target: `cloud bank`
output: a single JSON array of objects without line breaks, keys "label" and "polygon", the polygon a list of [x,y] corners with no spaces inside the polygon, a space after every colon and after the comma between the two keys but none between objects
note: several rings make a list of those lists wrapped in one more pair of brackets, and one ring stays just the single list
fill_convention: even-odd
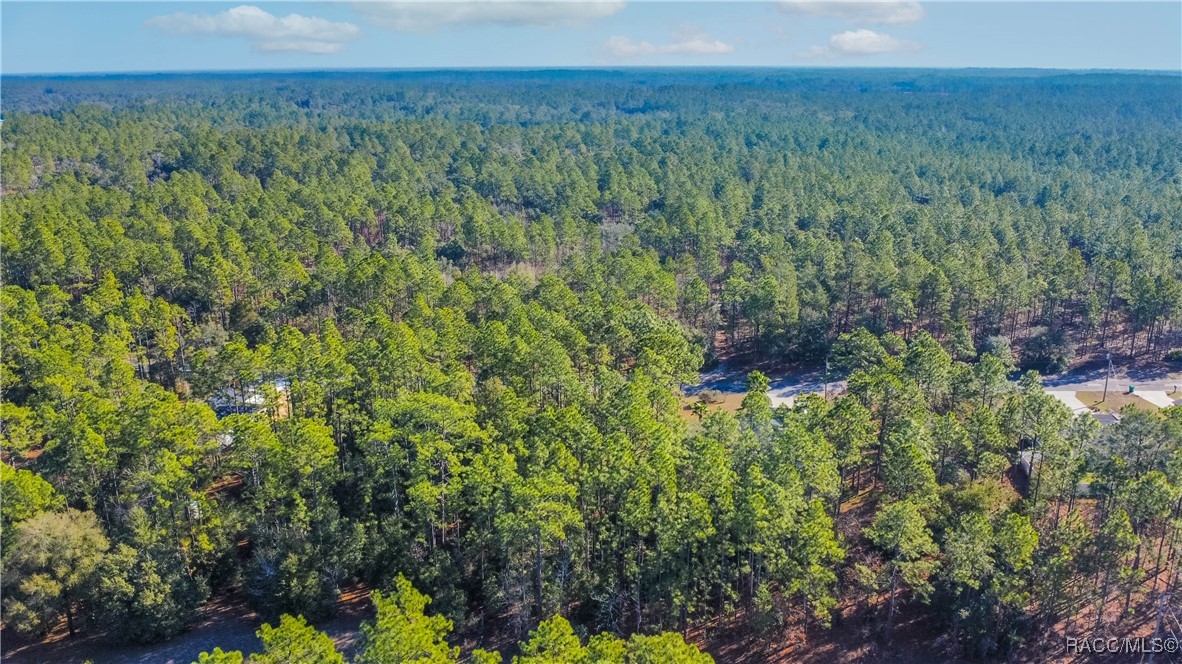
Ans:
[{"label": "cloud bank", "polygon": [[924,18],[926,13],[922,6],[914,0],[874,0],[866,1],[842,0],[820,1],[798,0],[784,0],[779,3],[780,11],[787,14],[839,18],[855,23],[889,25],[896,26],[913,24]]},{"label": "cloud bank", "polygon": [[576,27],[613,15],[624,8],[625,0],[594,0],[572,1],[551,0],[538,2],[510,0],[471,0],[465,1],[413,2],[361,2],[354,5],[357,12],[377,27],[402,32],[428,32],[445,28],[490,25],[505,27],[539,27],[543,28]]},{"label": "cloud bank", "polygon": [[300,52],[318,54],[340,53],[347,43],[361,36],[361,28],[351,23],[329,21],[325,19],[294,14],[278,17],[256,6],[243,5],[215,14],[192,14],[180,12],[148,19],[145,24],[172,34],[239,38],[247,40],[256,52]]},{"label": "cloud bank", "polygon": [[874,55],[888,53],[912,52],[923,48],[919,43],[899,39],[890,35],[866,29],[841,32],[831,36],[826,46],[815,46],[797,55],[803,58],[836,58]]},{"label": "cloud bank", "polygon": [[675,36],[675,41],[662,44],[654,44],[648,41],[633,39],[621,36],[612,37],[605,42],[604,49],[608,55],[618,58],[636,58],[663,55],[719,55],[734,52],[733,46],[720,40],[711,38],[702,31],[692,28],[683,28]]}]

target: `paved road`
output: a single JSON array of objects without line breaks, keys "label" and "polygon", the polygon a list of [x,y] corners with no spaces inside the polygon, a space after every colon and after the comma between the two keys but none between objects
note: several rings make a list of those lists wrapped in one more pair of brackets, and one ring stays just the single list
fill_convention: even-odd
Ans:
[{"label": "paved road", "polygon": [[[769,397],[782,399],[804,393],[823,392],[825,388],[823,369],[813,368],[786,372],[781,374],[765,372],[769,377],[770,382]],[[715,390],[726,393],[741,393],[747,390],[747,376],[751,369],[735,367],[724,363],[715,369],[701,374],[699,384],[682,388],[687,395],[693,395],[707,389]],[[829,382],[829,390],[834,391],[844,389],[846,381],[834,379]]]},{"label": "paved road", "polygon": [[[1109,380],[1109,391],[1127,392],[1129,385],[1134,385],[1137,390],[1163,391],[1170,393],[1176,390],[1182,395],[1182,371],[1167,371],[1159,369],[1138,369],[1126,370],[1115,366],[1113,375]],[[1049,389],[1064,391],[1093,391],[1102,390],[1104,386],[1105,368],[1101,366],[1095,368],[1081,369],[1055,376],[1044,377],[1043,384]]]},{"label": "paved road", "polygon": [[[1163,391],[1171,395],[1176,391],[1182,399],[1182,371],[1171,371],[1159,368],[1127,370],[1116,366],[1109,382],[1109,391],[1127,392],[1129,385],[1134,385],[1138,391]],[[771,380],[769,394],[774,399],[784,399],[803,393],[824,391],[823,369],[818,368],[789,371],[781,374],[764,370]],[[726,393],[741,393],[746,391],[746,376],[750,369],[724,363],[711,371],[702,373],[699,385],[684,387],[685,394],[692,395],[709,388]],[[1043,377],[1043,384],[1049,390],[1068,392],[1104,390],[1105,366],[1079,368],[1063,374]],[[844,389],[845,381],[833,380],[828,384],[831,391]]]},{"label": "paved road", "polygon": [[[56,637],[39,642],[29,642],[5,629],[3,636],[5,649],[0,657],[5,664],[87,664],[189,664],[196,661],[202,652],[211,652],[216,646],[228,651],[238,650],[248,654],[261,650],[261,643],[255,633],[264,621],[243,605],[241,597],[220,597],[201,607],[199,622],[183,633],[164,642],[144,645],[108,645],[99,633],[81,631],[77,637],[64,637],[64,627],[57,630]],[[360,628],[362,621],[372,616],[367,590],[362,598],[355,587],[345,591],[337,616],[317,624],[317,628],[332,638],[338,650],[346,655],[347,661],[358,653],[362,637]]]}]

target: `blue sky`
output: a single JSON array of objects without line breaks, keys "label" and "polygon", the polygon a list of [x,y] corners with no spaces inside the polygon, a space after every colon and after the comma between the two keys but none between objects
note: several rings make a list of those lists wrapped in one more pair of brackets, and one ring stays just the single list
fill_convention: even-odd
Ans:
[{"label": "blue sky", "polygon": [[1044,67],[1178,70],[1182,64],[1182,2],[989,2],[890,0],[863,2],[679,2],[663,0],[599,0],[591,2],[442,1],[414,2],[28,2],[7,0],[0,4],[0,73],[36,73],[260,69],[638,66],[767,66]]}]

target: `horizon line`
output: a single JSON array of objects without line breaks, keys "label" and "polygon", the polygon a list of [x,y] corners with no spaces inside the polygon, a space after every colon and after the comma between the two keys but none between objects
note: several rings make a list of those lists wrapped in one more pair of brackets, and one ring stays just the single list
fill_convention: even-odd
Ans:
[{"label": "horizon line", "polygon": [[819,71],[1021,71],[1059,73],[1090,73],[1182,75],[1182,69],[1128,68],[1111,68],[1099,67],[1077,68],[1037,66],[927,66],[921,67],[864,65],[858,66],[791,65],[673,65],[655,66],[633,65],[590,65],[544,66],[514,66],[378,67],[291,68],[192,69],[26,72],[0,72],[0,78],[77,77],[188,75],[296,74],[337,73],[372,73],[521,72],[599,71],[604,72],[633,71],[792,71],[796,70]]}]

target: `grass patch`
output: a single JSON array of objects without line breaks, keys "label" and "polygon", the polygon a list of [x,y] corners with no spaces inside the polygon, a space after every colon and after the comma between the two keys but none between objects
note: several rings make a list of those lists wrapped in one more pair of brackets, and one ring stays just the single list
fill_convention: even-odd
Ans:
[{"label": "grass patch", "polygon": [[1118,413],[1124,406],[1128,405],[1145,410],[1158,410],[1157,406],[1139,397],[1135,393],[1130,395],[1124,392],[1120,392],[1110,389],[1106,401],[1103,397],[1103,392],[1077,392],[1076,397],[1088,407],[1103,413]]}]

